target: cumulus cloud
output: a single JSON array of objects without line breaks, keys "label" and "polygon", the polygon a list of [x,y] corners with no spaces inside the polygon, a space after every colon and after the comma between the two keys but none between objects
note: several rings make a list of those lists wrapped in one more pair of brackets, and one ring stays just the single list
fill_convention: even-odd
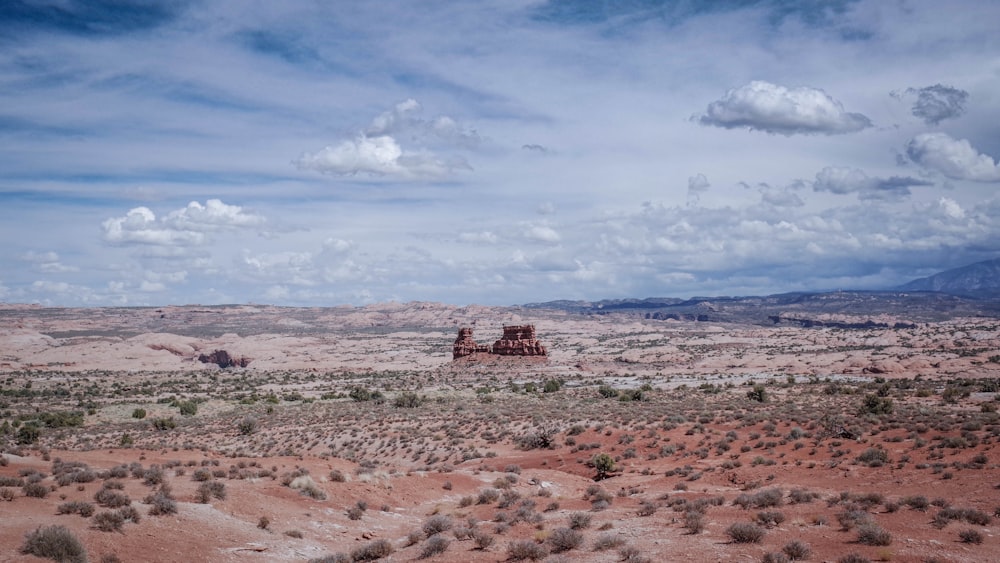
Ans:
[{"label": "cumulus cloud", "polygon": [[921,119],[928,125],[936,125],[946,119],[956,118],[965,112],[969,94],[963,90],[940,84],[919,88],[909,88],[904,92],[908,96],[916,98],[911,109],[913,115]]},{"label": "cumulus cloud", "polygon": [[729,90],[722,98],[709,104],[705,113],[699,117],[699,123],[729,129],[744,128],[782,135],[805,134],[841,134],[859,131],[872,126],[870,119],[859,113],[847,112],[841,103],[820,89],[806,87],[788,88],[763,81],[754,81],[739,88]]},{"label": "cumulus cloud", "polygon": [[[422,110],[420,104],[411,98],[376,117],[370,126],[351,139],[344,140],[314,153],[305,153],[294,163],[301,169],[341,176],[367,175],[372,176],[388,176],[403,179],[436,178],[445,176],[457,170],[470,170],[471,166],[464,157],[454,154],[441,156],[432,150],[442,146],[470,148],[479,144],[480,138],[476,132],[463,130],[455,120],[447,116],[440,116],[430,120],[422,119],[414,115]],[[418,146],[414,149],[405,151],[397,139],[403,137]]]},{"label": "cumulus cloud", "polygon": [[207,240],[206,231],[228,230],[259,226],[264,223],[264,217],[244,212],[241,206],[227,205],[217,199],[210,199],[203,205],[197,202],[191,202],[187,207],[171,212],[160,220],[153,211],[144,206],[131,209],[123,217],[109,218],[102,223],[104,241],[115,244],[135,244],[173,246],[192,246],[204,244]]},{"label": "cumulus cloud", "polygon": [[824,167],[816,176],[813,186],[814,191],[819,192],[823,191],[838,194],[857,194],[860,200],[897,200],[911,195],[910,187],[934,185],[933,183],[916,178],[894,176],[887,178],[870,177],[860,169],[844,167]]},{"label": "cumulus cloud", "polygon": [[265,222],[263,217],[255,214],[245,212],[241,206],[224,204],[220,199],[210,199],[203,205],[196,201],[192,201],[185,208],[171,212],[164,218],[164,223],[178,229],[200,231],[261,226]]},{"label": "cumulus cloud", "polygon": [[907,144],[906,151],[910,159],[920,165],[937,171],[949,178],[960,180],[970,180],[980,182],[1000,182],[1000,168],[992,157],[978,152],[968,140],[954,138],[944,133],[925,133],[916,136]]},{"label": "cumulus cloud", "polygon": [[377,176],[393,176],[401,178],[431,178],[444,176],[455,170],[471,169],[466,160],[459,156],[452,156],[446,159],[439,157],[428,151],[414,152],[404,152],[396,140],[387,134],[373,137],[362,135],[350,140],[346,140],[335,146],[328,146],[316,153],[305,153],[295,163],[301,169],[309,169],[324,173],[342,176],[352,176],[362,174]]}]

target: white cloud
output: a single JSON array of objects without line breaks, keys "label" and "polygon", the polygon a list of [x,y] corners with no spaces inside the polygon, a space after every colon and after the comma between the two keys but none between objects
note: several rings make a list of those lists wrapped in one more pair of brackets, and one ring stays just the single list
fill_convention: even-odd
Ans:
[{"label": "white cloud", "polygon": [[[475,147],[480,141],[478,133],[463,130],[453,118],[440,116],[431,120],[423,120],[416,116],[422,109],[417,100],[409,99],[376,117],[368,128],[353,138],[325,148],[315,153],[306,153],[294,162],[300,168],[341,176],[370,175],[414,180],[444,177],[457,170],[472,170],[465,158],[457,154],[439,155],[433,149],[440,146]],[[404,150],[397,138],[404,138],[415,145],[414,149]]]},{"label": "white cloud", "polygon": [[162,221],[167,225],[177,229],[199,231],[235,228],[255,227],[264,224],[264,218],[258,215],[244,212],[242,206],[228,205],[217,199],[210,199],[203,205],[196,201],[190,202],[187,207],[172,212]]},{"label": "white cloud", "polygon": [[782,135],[805,134],[839,134],[855,132],[872,126],[870,119],[859,113],[848,113],[841,103],[820,89],[807,87],[789,88],[763,81],[753,81],[742,87],[730,90],[720,99],[709,104],[705,114],[699,117],[700,124],[729,128],[744,128]]},{"label": "white cloud", "polygon": [[184,208],[171,212],[164,218],[158,219],[153,211],[146,207],[133,208],[124,217],[110,218],[102,222],[104,241],[115,244],[136,244],[170,246],[192,246],[204,244],[207,240],[206,231],[240,229],[259,226],[265,222],[264,217],[244,212],[241,206],[228,205],[217,199],[210,199],[203,205],[194,201]]},{"label": "white cloud", "polygon": [[937,171],[949,178],[960,180],[970,180],[980,182],[1000,182],[1000,168],[992,157],[978,152],[968,140],[954,138],[944,133],[924,133],[913,138],[906,147],[907,155],[915,162],[923,166]]},{"label": "white cloud", "polygon": [[120,244],[130,243],[156,245],[197,245],[205,242],[205,234],[198,232],[178,230],[167,227],[161,222],[157,221],[155,214],[147,207],[132,208],[124,217],[106,219],[102,224],[104,231],[104,240],[111,243]]}]

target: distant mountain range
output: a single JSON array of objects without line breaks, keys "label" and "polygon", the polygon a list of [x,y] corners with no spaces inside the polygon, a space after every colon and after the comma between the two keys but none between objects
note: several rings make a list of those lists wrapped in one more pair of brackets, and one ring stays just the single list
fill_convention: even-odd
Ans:
[{"label": "distant mountain range", "polygon": [[[524,308],[559,310],[572,313],[598,315],[615,313],[639,316],[647,319],[712,322],[743,322],[755,324],[791,324],[803,326],[831,326],[841,328],[866,328],[878,326],[905,326],[913,322],[941,321],[948,318],[981,316],[1000,317],[1000,258],[949,270],[884,291],[845,291],[810,293],[800,292],[763,296],[621,299],[594,301],[575,301],[565,300],[527,304]],[[891,317],[874,321],[870,319],[879,316]]]},{"label": "distant mountain range", "polygon": [[978,297],[1000,297],[1000,259],[993,259],[941,272],[931,276],[914,280],[896,288],[900,291],[936,291],[956,295]]}]

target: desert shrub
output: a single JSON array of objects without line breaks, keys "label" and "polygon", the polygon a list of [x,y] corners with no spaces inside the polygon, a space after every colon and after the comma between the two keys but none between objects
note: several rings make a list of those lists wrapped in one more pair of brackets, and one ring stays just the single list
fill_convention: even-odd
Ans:
[{"label": "desert shrub", "polygon": [[979,531],[969,528],[971,529],[966,529],[959,532],[959,536],[960,540],[964,543],[977,544],[981,544],[983,540],[983,535]]},{"label": "desert shrub", "polygon": [[137,509],[130,505],[128,506],[122,507],[117,510],[117,513],[122,516],[124,520],[128,521],[132,521],[134,523],[139,523],[141,517]]},{"label": "desert shrub", "polygon": [[544,449],[548,449],[554,447],[554,437],[556,433],[554,429],[550,428],[538,428],[533,431],[525,434],[516,438],[516,445],[523,450]]},{"label": "desert shrub", "polygon": [[500,496],[500,491],[496,489],[492,488],[488,488],[480,491],[477,500],[477,504],[490,504],[497,501]]},{"label": "desert shrub", "polygon": [[108,508],[116,508],[128,505],[132,502],[125,493],[115,490],[107,485],[113,481],[107,481],[104,487],[95,493],[94,498],[95,502]]},{"label": "desert shrub", "polygon": [[162,491],[160,491],[146,499],[147,503],[152,505],[149,511],[149,515],[154,516],[173,514],[177,513],[177,505],[176,501]]},{"label": "desert shrub", "polygon": [[146,417],[147,413],[145,409],[139,408],[135,408],[137,409],[134,409],[131,416],[136,419],[143,419]]},{"label": "desert shrub", "polygon": [[562,385],[561,382],[555,379],[549,379],[544,382],[543,387],[543,393],[551,393],[556,392],[560,390]]},{"label": "desert shrub", "polygon": [[291,530],[288,530],[284,532],[286,536],[297,539],[302,539],[304,536],[300,530],[295,529]]},{"label": "desert shrub", "polygon": [[195,470],[192,474],[192,481],[204,482],[212,479],[212,474],[210,470],[206,468],[200,468]]},{"label": "desert shrub", "polygon": [[780,511],[761,511],[756,516],[756,521],[762,525],[770,528],[781,524],[785,519],[785,515]]},{"label": "desert shrub", "polygon": [[582,544],[584,539],[581,532],[564,527],[554,529],[545,542],[550,546],[551,552],[558,553],[578,548]]},{"label": "desert shrub", "polygon": [[839,558],[837,563],[872,563],[869,559],[859,554],[855,553],[850,553]]},{"label": "desert shrub", "polygon": [[352,559],[348,555],[340,553],[328,555],[319,558],[315,558],[308,560],[308,563],[351,563]]},{"label": "desert shrub", "polygon": [[340,470],[335,469],[330,471],[329,477],[330,482],[346,482],[346,475]]},{"label": "desert shrub", "polygon": [[602,480],[608,477],[610,473],[614,472],[616,469],[614,460],[608,453],[602,453],[595,456],[594,457],[591,462],[596,471],[595,480]]},{"label": "desert shrub", "polygon": [[86,518],[92,516],[95,511],[93,504],[83,501],[70,501],[60,504],[57,508],[57,514],[78,514]]},{"label": "desert shrub", "polygon": [[617,398],[619,394],[619,391],[608,385],[604,384],[599,386],[598,392],[602,397],[607,398]]},{"label": "desert shrub", "polygon": [[684,520],[684,528],[687,530],[689,534],[696,535],[701,533],[705,529],[704,515],[700,512],[693,510],[685,511]]},{"label": "desert shrub", "polygon": [[747,522],[739,522],[731,525],[726,529],[726,533],[734,543],[760,543],[765,534],[765,530],[756,524]]},{"label": "desert shrub", "polygon": [[862,414],[872,414],[876,415],[889,414],[893,412],[894,408],[892,399],[885,397],[880,397],[875,394],[867,394],[863,400],[860,410]]},{"label": "desert shrub", "polygon": [[636,513],[640,516],[645,517],[653,515],[657,510],[657,505],[653,502],[648,499],[641,501],[639,508]]},{"label": "desert shrub", "polygon": [[258,427],[258,422],[256,418],[249,416],[245,416],[237,423],[237,428],[240,434],[245,435],[250,435],[256,432]]},{"label": "desert shrub", "polygon": [[474,530],[471,535],[477,550],[486,550],[494,543],[495,537],[487,532],[480,530]]},{"label": "desert shrub", "polygon": [[760,402],[767,402],[768,398],[766,388],[761,384],[755,384],[746,394],[747,398],[753,401]]},{"label": "desert shrub", "polygon": [[434,556],[445,552],[449,546],[450,542],[444,537],[440,535],[434,535],[427,540],[422,547],[419,557],[422,559]]},{"label": "desert shrub", "polygon": [[410,391],[404,391],[396,396],[393,401],[393,406],[397,408],[415,408],[421,406],[425,399]]},{"label": "desert shrub", "polygon": [[789,500],[791,504],[806,504],[812,502],[819,497],[819,493],[813,493],[803,488],[798,488],[790,490],[789,494]]},{"label": "desert shrub", "polygon": [[859,526],[858,531],[858,536],[857,541],[863,545],[880,546],[886,546],[890,545],[892,541],[891,534],[886,530],[874,523],[870,522]]},{"label": "desert shrub", "polygon": [[590,514],[583,512],[574,512],[569,515],[569,527],[575,530],[584,529],[590,526],[592,518]]},{"label": "desert shrub", "polygon": [[20,549],[21,553],[49,559],[60,562],[71,563],[86,563],[87,557],[83,544],[65,526],[55,525],[44,527],[40,527],[33,531],[26,534],[24,542]]},{"label": "desert shrub", "polygon": [[783,553],[791,560],[807,560],[811,555],[811,549],[809,545],[803,542],[795,540],[786,544],[782,549]]},{"label": "desert shrub", "polygon": [[197,413],[198,407],[196,402],[188,400],[190,401],[181,401],[178,406],[180,414],[184,416],[193,416]]},{"label": "desert shrub", "polygon": [[156,430],[162,431],[169,430],[176,428],[176,423],[172,417],[168,418],[158,418],[151,421],[151,426]]},{"label": "desert shrub", "polygon": [[36,443],[40,437],[40,430],[38,426],[34,424],[25,424],[18,429],[16,436],[16,442],[20,445],[28,445]]},{"label": "desert shrub", "polygon": [[449,516],[443,515],[434,515],[422,525],[422,530],[427,537],[429,537],[452,529],[453,525],[453,521]]},{"label": "desert shrub", "polygon": [[750,496],[750,505],[756,508],[764,508],[782,506],[783,492],[780,488],[770,488],[759,491]]},{"label": "desert shrub", "polygon": [[919,495],[917,496],[909,496],[904,498],[902,502],[911,508],[915,510],[924,511],[928,508],[930,504],[926,496]]},{"label": "desert shrub", "polygon": [[888,452],[880,448],[868,448],[856,458],[856,462],[872,467],[880,467],[889,462]]},{"label": "desert shrub", "polygon": [[326,493],[317,485],[309,475],[301,475],[291,480],[288,485],[290,488],[298,490],[302,495],[307,496],[316,500],[325,500],[327,497]]},{"label": "desert shrub", "polygon": [[508,546],[507,551],[508,559],[512,561],[517,561],[530,560],[535,561],[544,558],[548,555],[548,551],[543,545],[527,540],[512,541]]},{"label": "desert shrub", "polygon": [[17,477],[0,475],[0,486],[13,487],[22,487],[25,483],[24,479]]},{"label": "desert shrub", "polygon": [[46,498],[50,492],[50,488],[47,486],[37,482],[29,482],[22,486],[22,491],[26,497],[37,498]]},{"label": "desert shrub", "polygon": [[394,551],[392,544],[387,540],[383,539],[379,539],[359,547],[351,552],[351,560],[355,562],[364,561],[372,561],[386,557],[392,554]]},{"label": "desert shrub", "polygon": [[101,531],[108,532],[121,531],[123,527],[125,519],[123,515],[116,511],[105,510],[96,514],[92,519],[92,523],[95,528]]},{"label": "desert shrub", "polygon": [[790,559],[785,553],[781,552],[768,552],[761,558],[761,563],[789,563]]},{"label": "desert shrub", "polygon": [[200,503],[209,503],[210,499],[213,497],[219,500],[224,500],[227,495],[225,484],[218,481],[208,481],[200,484],[196,491],[196,500]]},{"label": "desert shrub", "polygon": [[164,479],[164,473],[162,469],[159,465],[153,465],[144,471],[142,475],[145,485],[149,486],[153,486],[162,484]]}]

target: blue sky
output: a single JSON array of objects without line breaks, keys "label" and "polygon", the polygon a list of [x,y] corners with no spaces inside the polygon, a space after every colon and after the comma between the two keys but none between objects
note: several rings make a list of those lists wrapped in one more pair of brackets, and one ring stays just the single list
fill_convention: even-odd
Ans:
[{"label": "blue sky", "polygon": [[0,10],[0,301],[69,305],[147,305],[195,303],[356,304],[388,300],[510,304],[562,299],[753,294],[846,288],[879,289],[1000,254],[1000,38],[1000,3],[894,0],[810,2],[734,0],[729,2],[663,1],[288,2],[7,0]]}]

